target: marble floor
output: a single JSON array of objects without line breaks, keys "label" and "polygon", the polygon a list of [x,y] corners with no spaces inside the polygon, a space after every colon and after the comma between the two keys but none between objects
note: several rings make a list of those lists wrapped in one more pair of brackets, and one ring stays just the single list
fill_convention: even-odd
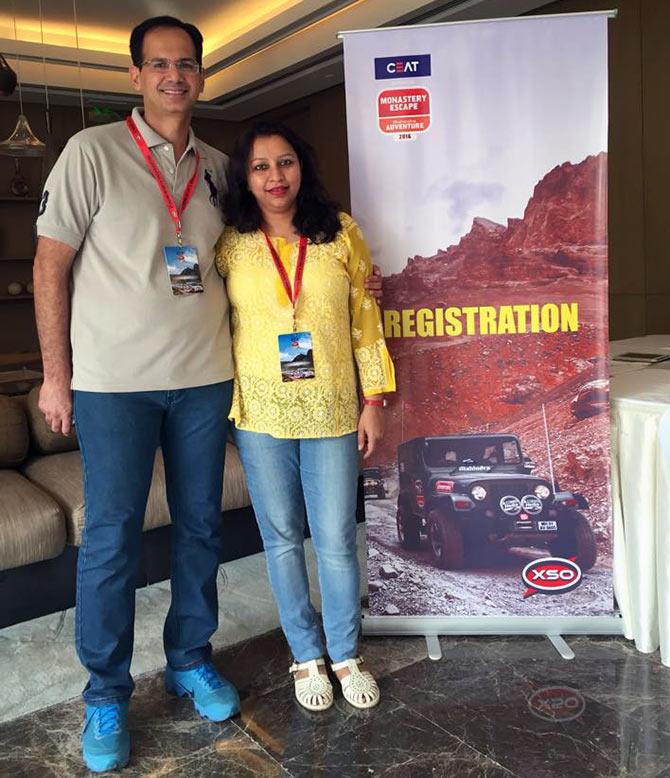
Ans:
[{"label": "marble floor", "polygon": [[[390,776],[399,778],[497,776],[629,776],[633,778],[670,778],[670,670],[662,666],[657,655],[642,655],[623,639],[578,637],[569,640],[577,655],[573,662],[562,660],[546,640],[534,637],[445,638],[441,641],[443,656],[438,662],[426,658],[425,641],[419,638],[364,638],[362,649],[379,680],[383,698],[376,710],[355,711],[337,694],[335,707],[325,713],[310,714],[295,703],[287,668],[290,658],[283,638],[277,630],[215,652],[215,664],[241,689],[242,714],[223,724],[214,724],[198,719],[189,702],[166,696],[160,671],[140,677],[129,714],[132,743],[131,763],[122,775],[197,778],[211,776],[292,776],[304,778]],[[0,776],[46,778],[86,776],[79,755],[79,733],[82,710],[80,700],[72,700],[0,724]]]},{"label": "marble floor", "polygon": [[[382,701],[375,710],[355,711],[338,695],[333,710],[312,715],[295,704],[288,674],[289,652],[279,630],[262,554],[222,565],[219,578],[221,626],[213,640],[215,664],[241,689],[242,714],[220,726],[200,720],[186,701],[167,697],[162,686],[161,626],[169,603],[169,585],[163,582],[137,592],[136,651],[132,668],[138,686],[129,710],[133,745],[131,762],[124,776],[204,778],[208,776],[392,777],[491,776],[629,776],[633,778],[670,778],[670,669],[662,667],[658,654],[642,655],[624,639],[578,637],[568,639],[578,656],[572,662],[562,660],[547,640],[534,637],[442,638],[442,660],[428,660],[423,638],[364,638],[362,649],[380,682]],[[85,679],[72,645],[73,612],[69,611],[0,630],[0,778],[66,778],[87,775],[78,751],[82,704],[78,696]],[[306,544],[310,579],[315,583],[315,562],[310,543]],[[365,572],[363,527],[359,529],[359,555]]]},{"label": "marble floor", "polygon": [[[79,695],[87,679],[77,658],[74,645],[74,608],[0,630],[0,677],[5,681],[0,700],[0,723]],[[221,565],[218,578],[219,612],[219,628],[212,640],[214,649],[221,649],[278,627],[278,616],[267,578],[264,554],[257,554]],[[135,642],[131,670],[133,677],[162,668],[165,661],[162,646],[162,627],[170,602],[170,584],[165,581],[138,590],[136,597]],[[319,603],[315,557],[310,539],[305,545],[313,602]],[[361,595],[366,589],[365,529],[361,523],[358,529],[357,542],[361,571]]]}]

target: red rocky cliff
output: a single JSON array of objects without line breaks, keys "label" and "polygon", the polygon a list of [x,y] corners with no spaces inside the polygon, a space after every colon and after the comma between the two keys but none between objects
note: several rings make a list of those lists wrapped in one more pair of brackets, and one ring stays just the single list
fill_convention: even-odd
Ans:
[{"label": "red rocky cliff", "polygon": [[567,162],[553,169],[537,184],[521,219],[509,219],[506,227],[481,217],[474,218],[471,230],[456,244],[427,258],[417,256],[410,259],[402,272],[385,279],[387,305],[391,300],[393,305],[438,303],[448,288],[469,289],[527,283],[529,279],[551,281],[563,278],[594,275],[600,278],[607,260],[606,198],[601,195],[606,186],[607,156],[604,152],[596,156],[590,156],[577,165]]},{"label": "red rocky cliff", "polygon": [[510,220],[505,241],[507,248],[537,249],[542,248],[559,248],[567,245],[578,246],[606,245],[607,241],[606,200],[607,175],[606,156],[604,152],[596,156],[590,156],[577,165],[566,162],[550,171],[536,186],[521,220]]}]

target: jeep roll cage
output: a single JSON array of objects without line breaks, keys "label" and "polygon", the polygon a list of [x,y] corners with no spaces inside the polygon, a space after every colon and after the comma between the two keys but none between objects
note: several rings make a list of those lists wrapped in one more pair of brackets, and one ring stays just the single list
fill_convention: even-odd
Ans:
[{"label": "jeep roll cage", "polygon": [[401,444],[398,448],[398,458],[400,462],[412,460],[416,463],[419,456],[422,465],[429,469],[456,468],[463,466],[485,465],[494,468],[502,466],[524,467],[529,458],[524,457],[518,438],[514,434],[496,433],[485,434],[479,433],[414,438]]}]

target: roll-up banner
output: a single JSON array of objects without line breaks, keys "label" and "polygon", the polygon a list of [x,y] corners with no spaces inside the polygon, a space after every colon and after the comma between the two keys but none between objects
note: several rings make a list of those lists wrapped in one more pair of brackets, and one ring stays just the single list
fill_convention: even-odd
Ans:
[{"label": "roll-up banner", "polygon": [[368,557],[369,617],[504,617],[513,632],[515,617],[613,617],[607,302],[607,12],[343,32],[352,210],[384,275],[384,332],[396,366],[398,390],[387,409],[387,434],[374,460],[364,463]]}]

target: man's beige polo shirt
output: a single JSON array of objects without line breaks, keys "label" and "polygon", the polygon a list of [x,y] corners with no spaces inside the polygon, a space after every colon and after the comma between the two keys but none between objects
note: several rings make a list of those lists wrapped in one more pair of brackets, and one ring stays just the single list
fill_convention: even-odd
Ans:
[{"label": "man's beige polo shirt", "polygon": [[206,385],[231,379],[233,374],[227,295],[215,266],[214,246],[223,229],[221,202],[225,189],[225,155],[190,135],[187,150],[176,166],[171,145],[150,128],[136,108],[132,114],[178,205],[195,168],[195,147],[201,158],[197,186],[182,220],[184,245],[196,246],[205,293],[173,296],[163,254],[163,246],[176,245],[175,228],[156,183],[124,122],[83,130],[69,141],[46,181],[37,224],[38,235],[56,239],[77,250],[73,268],[71,327],[74,389],[101,392],[168,390]]}]

